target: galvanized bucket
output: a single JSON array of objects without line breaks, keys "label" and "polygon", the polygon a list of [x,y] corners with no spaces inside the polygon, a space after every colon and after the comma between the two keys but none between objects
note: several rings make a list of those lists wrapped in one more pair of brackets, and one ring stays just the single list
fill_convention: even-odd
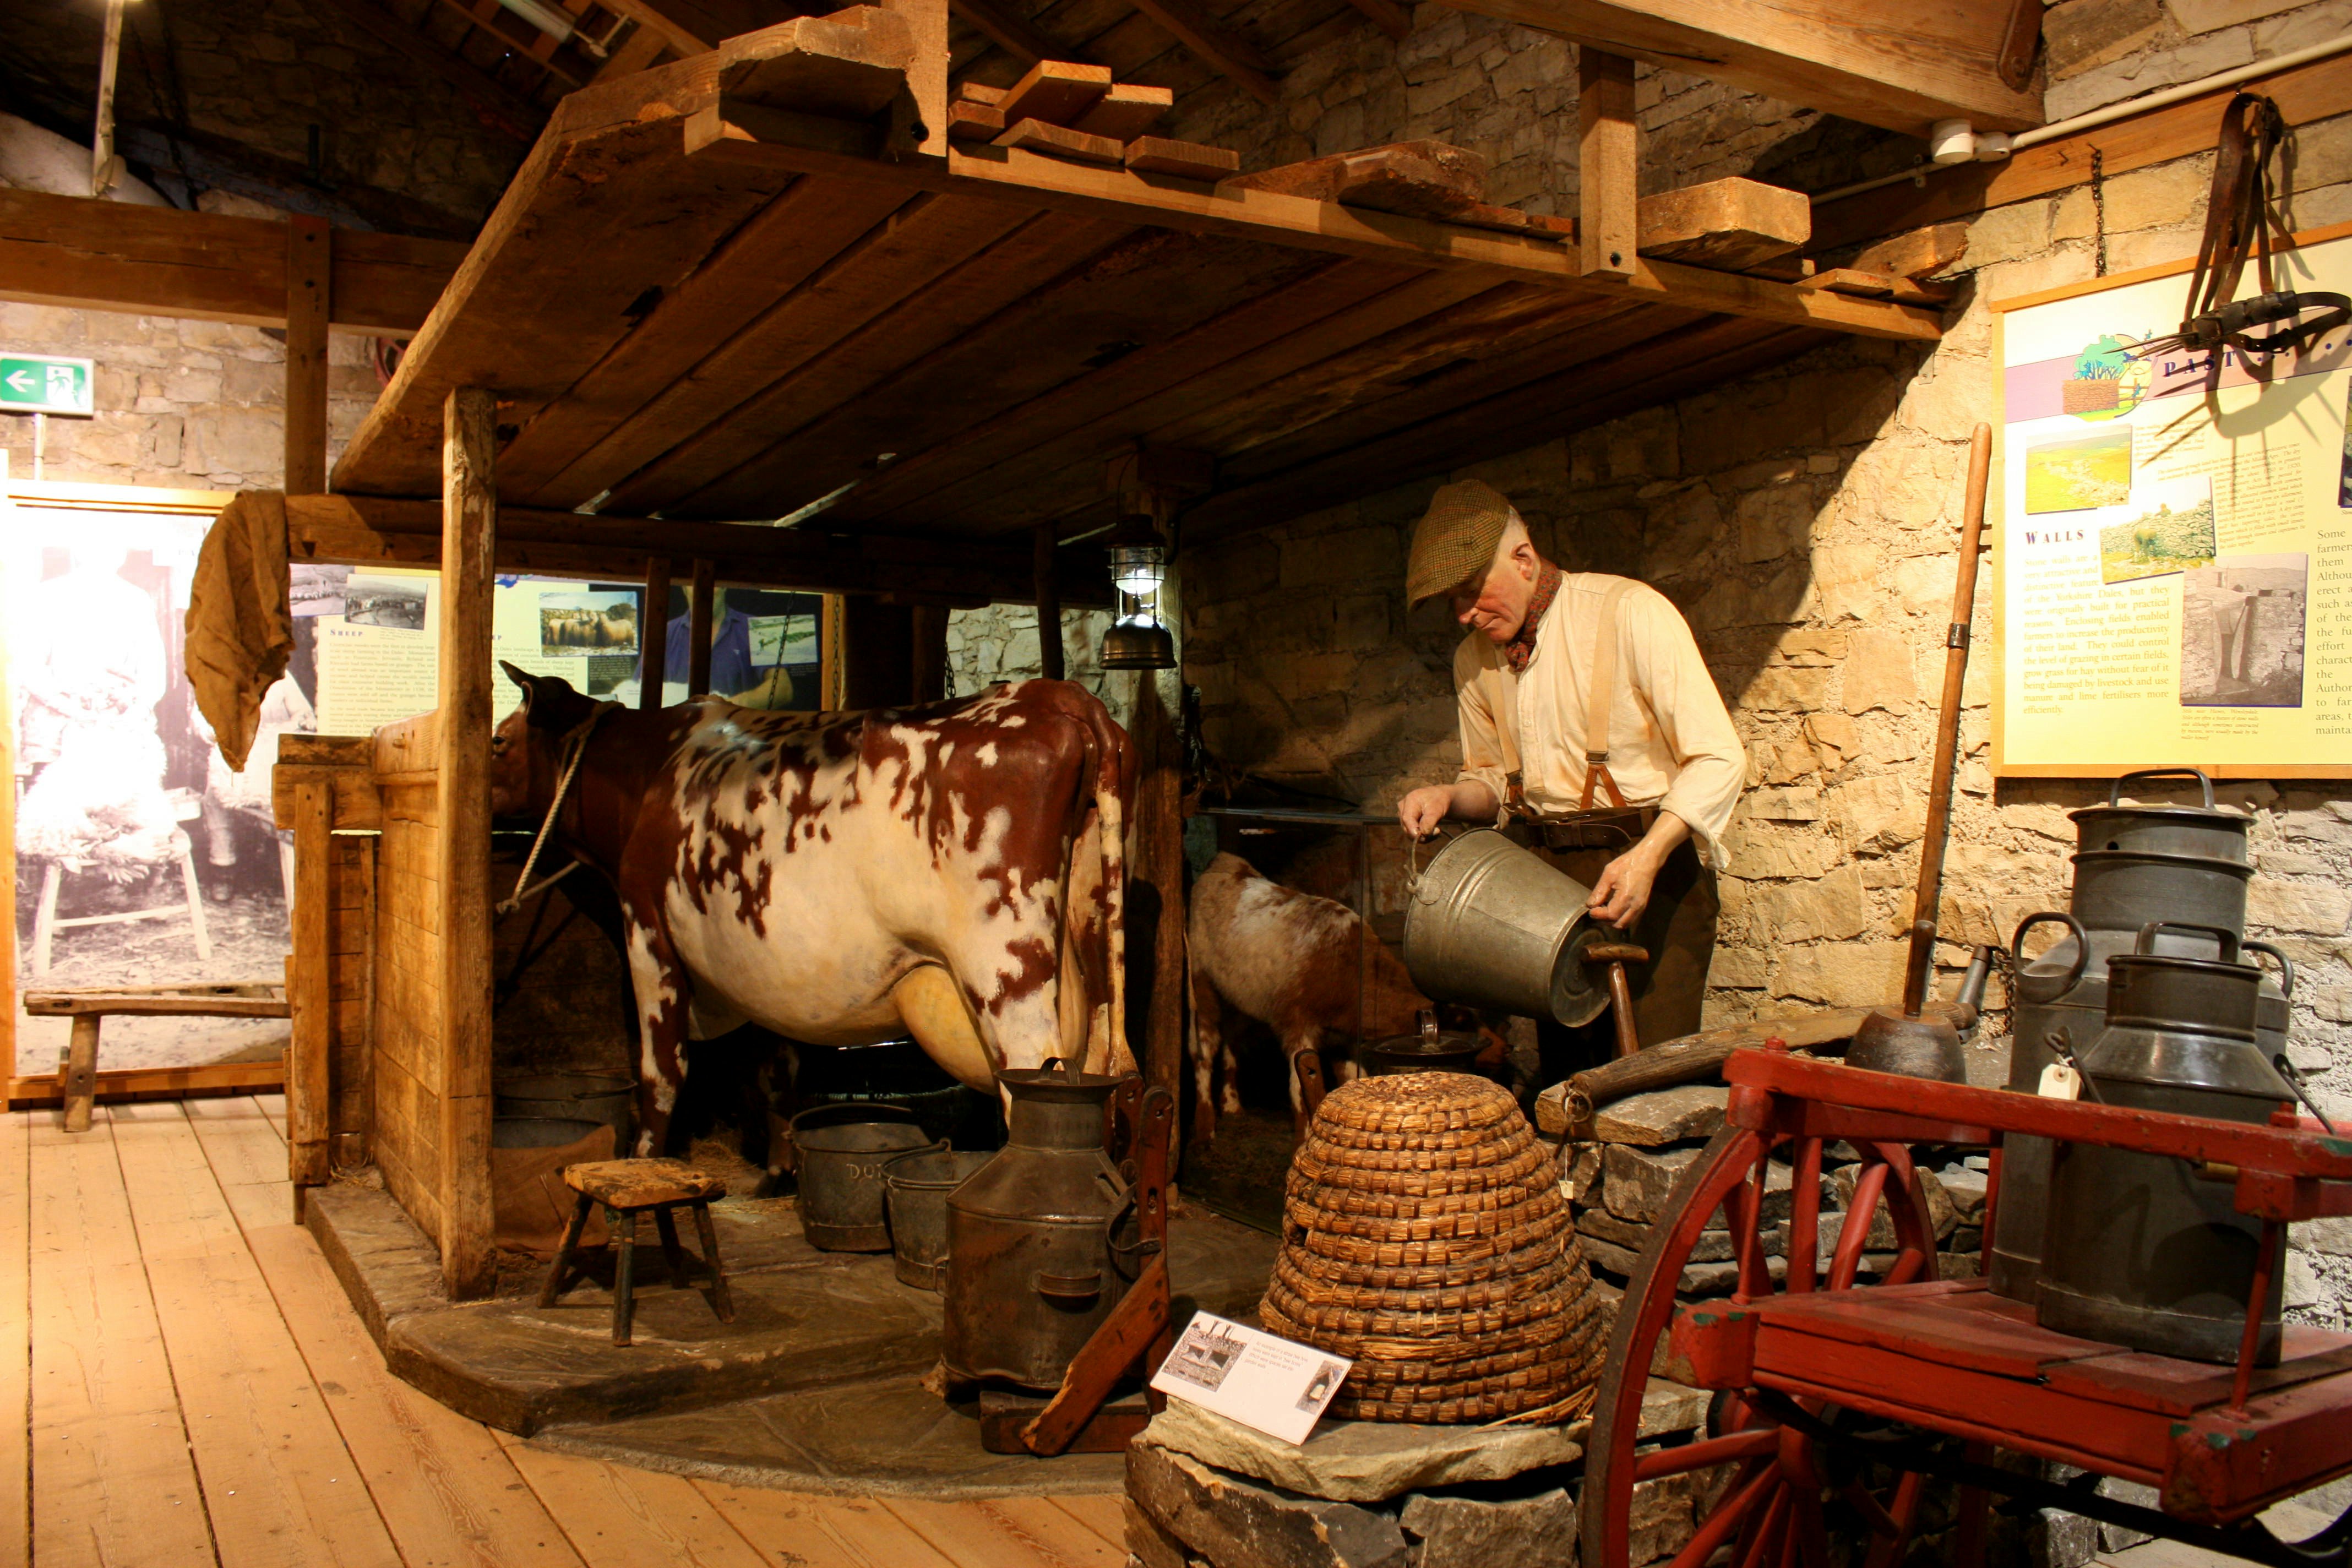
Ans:
[{"label": "galvanized bucket", "polygon": [[799,1209],[805,1238],[819,1250],[879,1252],[892,1248],[885,1210],[884,1166],[897,1155],[936,1147],[908,1113],[888,1106],[823,1106],[801,1112],[792,1120],[793,1141],[797,1155]]},{"label": "galvanized bucket", "polygon": [[614,1127],[616,1148],[625,1152],[629,1146],[635,1110],[635,1085],[624,1075],[592,1072],[566,1072],[501,1079],[494,1083],[494,1117],[584,1119],[606,1123]]},{"label": "galvanized bucket", "polygon": [[1475,828],[1454,838],[1411,880],[1402,960],[1416,986],[1430,997],[1534,1017],[1549,1016],[1572,1028],[1591,1022],[1607,1007],[1607,992],[1582,963],[1582,949],[1605,936],[1588,917],[1589,889],[1494,828]]},{"label": "galvanized bucket", "polygon": [[944,1289],[947,1268],[947,1201],[949,1194],[994,1157],[994,1152],[937,1149],[899,1155],[885,1166],[886,1206],[897,1279],[906,1285],[936,1291]]}]

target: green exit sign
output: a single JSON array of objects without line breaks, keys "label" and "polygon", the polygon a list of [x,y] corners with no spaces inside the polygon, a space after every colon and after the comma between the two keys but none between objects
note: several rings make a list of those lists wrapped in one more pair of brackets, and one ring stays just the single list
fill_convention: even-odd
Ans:
[{"label": "green exit sign", "polygon": [[0,412],[40,413],[89,416],[94,414],[92,361],[86,359],[0,353]]}]

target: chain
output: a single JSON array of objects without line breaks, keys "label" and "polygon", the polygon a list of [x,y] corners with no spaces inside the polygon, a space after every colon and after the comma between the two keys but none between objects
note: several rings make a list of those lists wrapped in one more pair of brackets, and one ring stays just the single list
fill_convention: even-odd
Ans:
[{"label": "chain", "polygon": [[2104,201],[2103,149],[2095,146],[2092,151],[2090,184],[2095,214],[2095,276],[2104,277],[2108,273],[2107,241]]}]

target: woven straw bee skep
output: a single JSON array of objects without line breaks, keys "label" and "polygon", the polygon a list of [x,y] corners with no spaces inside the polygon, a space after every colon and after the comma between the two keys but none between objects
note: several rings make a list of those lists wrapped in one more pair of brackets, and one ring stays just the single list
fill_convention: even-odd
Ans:
[{"label": "woven straw bee skep", "polygon": [[1509,1093],[1483,1079],[1446,1072],[1356,1079],[1327,1096],[1289,1169],[1283,1242],[1260,1315],[1267,1331],[1354,1359],[1354,1366],[1329,1410],[1337,1416],[1380,1421],[1458,1423],[1490,1421],[1558,1405],[1598,1379],[1610,1317],[1583,1260],[1548,1148],[1538,1142]]}]

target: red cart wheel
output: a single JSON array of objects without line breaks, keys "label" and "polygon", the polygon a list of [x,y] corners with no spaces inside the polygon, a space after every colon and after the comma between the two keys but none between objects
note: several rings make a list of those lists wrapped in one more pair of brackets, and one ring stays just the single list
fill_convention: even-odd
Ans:
[{"label": "red cart wheel", "polygon": [[[1811,1436],[1780,1422],[1756,1389],[1730,1389],[1717,1395],[1706,1435],[1686,1445],[1636,1453],[1643,1398],[1654,1352],[1675,1313],[1676,1283],[1703,1232],[1726,1227],[1733,1237],[1740,1285],[1733,1302],[1757,1301],[1780,1292],[1854,1289],[1878,1200],[1885,1195],[1896,1229],[1896,1259],[1880,1283],[1893,1286],[1932,1277],[1936,1244],[1925,1194],[1906,1145],[1885,1142],[1862,1145],[1863,1164],[1825,1280],[1817,1277],[1823,1142],[1818,1138],[1776,1139],[1741,1129],[1719,1133],[1682,1175],[1669,1202],[1670,1223],[1662,1224],[1636,1264],[1616,1318],[1594,1414],[1581,1509],[1583,1568],[1643,1568],[1633,1557],[1633,1494],[1638,1483],[1730,1466],[1729,1479],[1710,1486],[1696,1502],[1697,1531],[1673,1560],[1673,1568],[1699,1568],[1727,1552],[1727,1568],[1892,1568],[1902,1562],[1917,1521],[1923,1478],[1906,1472],[1886,1477],[1828,1459]],[[1769,1156],[1785,1152],[1794,1168],[1786,1279],[1775,1284],[1765,1255],[1763,1209]],[[1868,1550],[1832,1554],[1833,1535]],[[1808,1402],[1804,1412],[1818,1424],[1836,1417]]]}]

